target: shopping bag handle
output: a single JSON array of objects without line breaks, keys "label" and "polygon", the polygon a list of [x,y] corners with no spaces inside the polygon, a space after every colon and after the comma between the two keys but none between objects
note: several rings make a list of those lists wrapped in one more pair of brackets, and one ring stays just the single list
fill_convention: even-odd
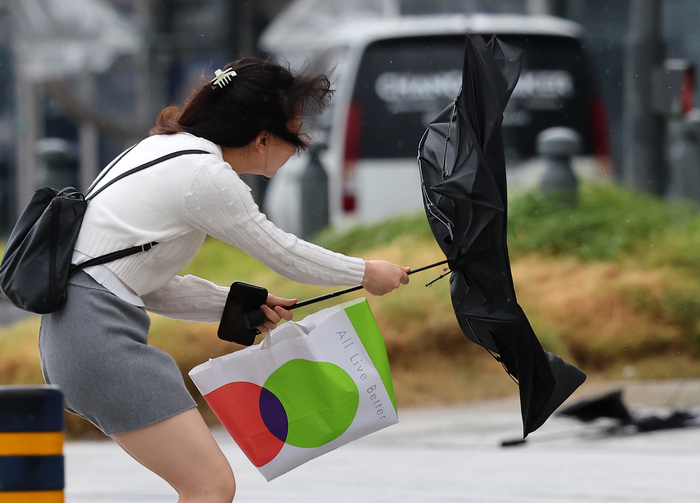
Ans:
[{"label": "shopping bag handle", "polygon": [[[286,340],[300,337],[305,338],[308,334],[316,325],[310,326],[308,332],[303,329],[300,324],[292,321],[290,321],[278,327],[272,331],[268,331],[260,345],[260,349],[269,349],[274,345]],[[271,335],[273,331],[276,332],[274,339]]]}]

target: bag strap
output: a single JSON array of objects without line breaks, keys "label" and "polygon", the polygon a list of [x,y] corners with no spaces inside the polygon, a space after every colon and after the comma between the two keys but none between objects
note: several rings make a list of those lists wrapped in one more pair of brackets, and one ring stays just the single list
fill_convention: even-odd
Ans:
[{"label": "bag strap", "polygon": [[[87,195],[93,188],[112,168],[120,160],[132,149],[137,145],[134,145],[125,151],[113,161],[93,183],[87,191],[85,199],[88,200],[93,198],[109,186],[125,177],[159,163],[179,156],[193,154],[209,154],[210,152],[203,150],[192,149],[173,152],[151,161],[145,163],[129,170],[111,180],[99,189],[88,199]],[[78,265],[72,265],[69,275],[80,269],[87,267],[104,264],[131,255],[144,251],[148,251],[154,246],[159,243],[154,241],[143,245],[139,245],[106,254],[89,260]]]},{"label": "bag strap", "polygon": [[[86,201],[93,198],[114,183],[130,175],[142,170],[153,166],[154,165],[179,156],[191,154],[209,154],[210,152],[203,150],[191,149],[189,150],[183,150],[170,153],[131,169],[114,178],[101,187],[93,194],[89,198],[87,193],[86,196]],[[121,155],[116,161],[120,160],[130,149],[129,149]],[[116,163],[114,163],[108,168],[110,169]],[[103,174],[100,179],[104,178]]]},{"label": "bag strap", "polygon": [[124,151],[109,164],[99,175],[93,182],[89,187],[85,193],[86,197],[92,189],[98,184],[121,159],[137,145],[136,143]]},{"label": "bag strap", "polygon": [[87,267],[104,264],[130,255],[144,251],[149,251],[154,246],[158,244],[158,243],[154,241],[143,245],[139,245],[100,256],[89,260],[80,264],[71,266],[70,274],[72,274],[78,270]]}]

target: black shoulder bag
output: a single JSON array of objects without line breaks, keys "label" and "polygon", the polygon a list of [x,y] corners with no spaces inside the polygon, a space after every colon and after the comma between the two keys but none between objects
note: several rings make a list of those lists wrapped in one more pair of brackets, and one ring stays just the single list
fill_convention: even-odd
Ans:
[{"label": "black shoulder bag", "polygon": [[0,267],[0,291],[7,300],[20,309],[39,314],[55,312],[65,304],[68,278],[79,269],[112,261],[143,251],[147,251],[158,243],[152,242],[136,246],[94,258],[76,266],[70,263],[88,201],[118,180],[159,163],[185,154],[205,154],[210,152],[202,150],[188,150],[176,151],[131,169],[113,179],[92,194],[89,193],[106,175],[133,147],[131,147],[114,160],[93,183],[84,195],[71,186],[58,191],[49,187],[43,187],[36,190],[31,200],[20,216],[10,235]]}]

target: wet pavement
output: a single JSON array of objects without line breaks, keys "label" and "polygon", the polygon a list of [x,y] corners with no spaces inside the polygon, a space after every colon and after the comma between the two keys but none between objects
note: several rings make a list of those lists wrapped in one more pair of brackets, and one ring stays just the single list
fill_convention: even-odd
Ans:
[{"label": "wet pavement", "polygon": [[[238,485],[236,502],[276,503],[301,502],[426,503],[430,502],[519,503],[579,502],[696,503],[700,500],[700,428],[688,428],[633,435],[606,436],[601,434],[605,424],[586,425],[571,419],[553,417],[523,445],[503,448],[500,442],[518,437],[521,426],[517,398],[456,407],[400,411],[400,423],[324,455],[268,483],[244,456],[224,430],[214,429],[215,435],[234,468]],[[66,503],[176,502],[176,494],[167,484],[131,459],[112,442],[108,440],[67,442],[65,449],[67,476]]]}]

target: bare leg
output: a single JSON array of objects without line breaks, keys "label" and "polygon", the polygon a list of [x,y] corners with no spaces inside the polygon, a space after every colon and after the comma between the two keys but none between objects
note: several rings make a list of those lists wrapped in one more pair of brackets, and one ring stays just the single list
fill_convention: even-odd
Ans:
[{"label": "bare leg", "polygon": [[112,437],[125,451],[146,467],[167,481],[178,493],[180,497],[179,502],[216,503],[231,503],[235,493],[235,480],[229,464],[216,442],[197,409],[190,409],[180,414],[144,428]]}]

